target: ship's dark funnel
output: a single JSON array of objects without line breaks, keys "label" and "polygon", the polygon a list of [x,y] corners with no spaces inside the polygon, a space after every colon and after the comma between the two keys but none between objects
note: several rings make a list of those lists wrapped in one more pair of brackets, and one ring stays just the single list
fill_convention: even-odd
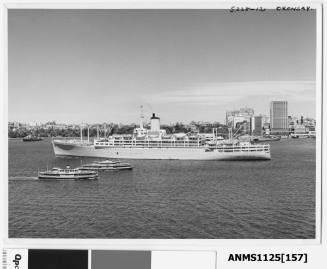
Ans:
[{"label": "ship's dark funnel", "polygon": [[153,113],[151,119],[161,119],[154,114],[156,113]]}]

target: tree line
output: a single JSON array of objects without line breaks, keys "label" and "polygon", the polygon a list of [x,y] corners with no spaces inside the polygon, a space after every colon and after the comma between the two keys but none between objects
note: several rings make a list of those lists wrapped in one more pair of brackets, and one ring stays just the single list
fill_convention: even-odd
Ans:
[{"label": "tree line", "polygon": [[[22,138],[28,135],[33,135],[43,137],[80,137],[80,128],[74,128],[47,128],[37,127],[29,129],[22,127],[15,129],[8,129],[8,138]],[[194,123],[190,125],[186,125],[181,122],[178,122],[172,125],[161,125],[162,129],[166,130],[167,134],[180,133],[191,133],[195,132],[206,133],[211,133],[214,127],[218,129],[218,134],[223,135],[228,133],[228,127],[219,123],[207,124],[198,124]],[[107,129],[106,136],[117,134],[132,134],[134,129],[134,128],[138,127],[134,124],[128,125],[123,125],[113,124]],[[96,137],[98,131],[96,126],[89,127],[89,137]],[[88,132],[87,128],[83,128],[82,133],[83,137],[86,137]],[[104,136],[104,130],[100,128],[99,132],[102,137]]]}]

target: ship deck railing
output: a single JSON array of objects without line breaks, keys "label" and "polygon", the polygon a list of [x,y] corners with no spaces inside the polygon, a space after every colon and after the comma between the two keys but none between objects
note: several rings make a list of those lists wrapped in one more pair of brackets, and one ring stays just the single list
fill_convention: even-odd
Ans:
[{"label": "ship deck railing", "polygon": [[235,146],[220,144],[210,145],[194,141],[135,141],[131,140],[129,141],[122,141],[100,142],[94,142],[94,146],[99,148],[104,147],[109,147],[132,148],[201,148],[213,150],[219,150],[225,152],[239,152],[244,151],[248,152],[257,151],[263,151],[270,152],[270,144],[261,144],[255,145],[257,144],[241,145],[233,145]]},{"label": "ship deck railing", "polygon": [[55,142],[63,144],[73,144],[85,146],[93,145],[93,142],[92,141],[76,139],[66,138],[62,138],[58,139],[52,139],[53,142]]}]

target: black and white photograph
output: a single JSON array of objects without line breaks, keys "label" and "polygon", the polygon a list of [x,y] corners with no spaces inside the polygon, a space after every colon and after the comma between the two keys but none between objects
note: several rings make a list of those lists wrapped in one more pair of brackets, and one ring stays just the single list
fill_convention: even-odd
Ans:
[{"label": "black and white photograph", "polygon": [[8,238],[123,239],[317,239],[317,185],[319,181],[321,108],[321,81],[317,81],[317,10],[309,7],[291,10],[276,8],[240,9],[236,7],[221,9],[8,9],[8,137]]}]

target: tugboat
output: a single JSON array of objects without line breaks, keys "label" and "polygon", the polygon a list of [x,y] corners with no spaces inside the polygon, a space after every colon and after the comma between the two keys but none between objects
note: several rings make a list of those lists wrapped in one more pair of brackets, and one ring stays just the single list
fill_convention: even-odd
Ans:
[{"label": "tugboat", "polygon": [[106,160],[104,161],[96,162],[89,164],[83,165],[78,169],[85,170],[99,170],[103,171],[114,170],[131,170],[134,168],[128,163],[123,163],[119,161],[116,161]]},{"label": "tugboat", "polygon": [[23,142],[30,142],[41,141],[44,139],[39,136],[31,135],[32,134],[28,135],[23,138]]},{"label": "tugboat", "polygon": [[93,179],[97,179],[99,174],[95,171],[87,170],[82,170],[78,168],[73,169],[68,164],[65,169],[58,168],[56,167],[52,168],[52,170],[48,170],[43,172],[39,172],[38,174],[38,178],[41,179],[49,179],[68,180],[76,180]]}]

